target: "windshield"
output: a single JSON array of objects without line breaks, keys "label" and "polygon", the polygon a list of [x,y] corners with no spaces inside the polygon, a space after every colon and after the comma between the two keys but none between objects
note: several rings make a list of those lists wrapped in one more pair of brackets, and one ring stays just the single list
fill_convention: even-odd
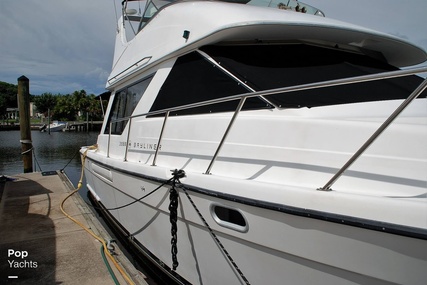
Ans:
[{"label": "windshield", "polygon": [[306,13],[315,15],[324,16],[324,13],[320,10],[314,7],[299,1],[295,0],[251,0],[246,4],[251,5],[265,7],[279,8],[280,9],[291,10],[297,12]]},{"label": "windshield", "polygon": [[[135,1],[129,0],[123,2],[123,14],[125,19],[129,22],[135,22],[135,29],[133,24],[131,24],[134,34],[140,31],[151,18],[164,6],[177,2],[182,2],[179,0],[151,0]],[[320,10],[312,6],[296,0],[220,0],[218,1],[226,2],[244,4],[262,7],[268,7],[275,8],[316,15],[324,16],[324,13]]]}]

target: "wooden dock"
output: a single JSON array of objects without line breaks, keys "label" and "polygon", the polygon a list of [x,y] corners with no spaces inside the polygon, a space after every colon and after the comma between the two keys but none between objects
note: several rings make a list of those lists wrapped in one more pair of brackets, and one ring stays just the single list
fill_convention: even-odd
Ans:
[{"label": "wooden dock", "polygon": [[[62,202],[71,192],[74,188],[66,176],[58,171],[47,173],[29,173],[12,176],[13,181],[0,182],[0,284],[86,284],[90,285],[99,284],[135,284],[146,285],[145,276],[139,272],[120,250],[116,245],[113,255],[119,266],[118,270],[111,261],[107,262],[112,270],[108,270],[101,253],[101,243],[82,228],[63,214],[60,208]],[[64,210],[72,217],[88,228],[105,241],[112,239],[90,209],[79,195],[73,195],[64,202]],[[116,275],[116,282],[111,276],[111,271]],[[129,277],[123,277],[121,271]]]}]

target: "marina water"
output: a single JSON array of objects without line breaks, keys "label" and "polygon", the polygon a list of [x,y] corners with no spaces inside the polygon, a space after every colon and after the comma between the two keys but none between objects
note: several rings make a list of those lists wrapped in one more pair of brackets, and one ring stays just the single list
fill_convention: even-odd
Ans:
[{"label": "marina water", "polygon": [[[32,131],[31,133],[34,150],[33,157],[33,171],[42,172],[59,170],[63,169],[75,187],[79,180],[82,167],[80,157],[78,153],[81,146],[96,144],[97,137],[99,132],[53,132],[50,134],[37,131]],[[21,154],[20,131],[4,131],[0,133],[0,175],[10,176],[23,173],[23,164]]]}]

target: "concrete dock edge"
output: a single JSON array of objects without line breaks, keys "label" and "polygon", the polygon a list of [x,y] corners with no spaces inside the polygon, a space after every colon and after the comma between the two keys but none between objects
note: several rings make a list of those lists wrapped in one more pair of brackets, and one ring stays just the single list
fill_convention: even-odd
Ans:
[{"label": "concrete dock edge", "polygon": [[[19,174],[9,177],[7,182],[1,182],[0,189],[0,284],[114,284],[100,253],[101,243],[64,215],[59,208],[63,199],[75,189],[65,174],[58,171],[50,174],[34,173]],[[112,239],[95,214],[81,197],[75,194],[66,201],[64,207],[68,214],[90,229],[97,235],[106,241]],[[117,261],[135,284],[146,285],[145,276],[137,270],[116,245],[114,255]],[[120,284],[128,284],[116,268],[109,262]]]}]

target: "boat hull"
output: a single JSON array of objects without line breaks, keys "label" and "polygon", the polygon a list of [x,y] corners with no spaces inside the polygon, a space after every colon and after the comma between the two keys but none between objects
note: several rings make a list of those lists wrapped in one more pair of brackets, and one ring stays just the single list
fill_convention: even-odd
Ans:
[{"label": "boat hull", "polygon": [[[184,183],[179,190],[178,223],[178,255],[179,265],[175,272],[172,271],[171,243],[171,226],[169,220],[169,193],[170,185],[165,185],[146,198],[120,209],[107,211],[128,234],[128,238],[135,244],[144,246],[139,248],[161,268],[175,278],[177,273],[182,283],[203,284],[242,284],[242,279],[214,239],[209,229],[202,221],[185,193],[187,192],[213,232],[218,238],[250,284],[302,284],[421,284],[427,277],[425,270],[427,263],[427,240],[422,235],[417,237],[416,231],[408,236],[391,233],[381,229],[380,225],[364,220],[295,208],[279,203],[268,203],[236,197],[201,187],[189,186]],[[131,203],[155,189],[166,180],[165,169],[147,170],[148,176],[112,168],[89,159],[86,165],[88,188],[106,210]],[[247,223],[247,227],[226,227],[217,221],[213,208],[216,204],[240,212]],[[226,189],[232,185],[223,180],[222,188]],[[114,185],[104,176],[108,173]],[[205,185],[212,184],[207,178]],[[269,185],[265,183],[264,188],[268,190]],[[144,173],[144,166],[138,173]],[[383,223],[383,227],[391,226]]]},{"label": "boat hull", "polygon": [[[281,10],[212,1],[180,1],[164,7],[148,19],[140,18],[141,29],[132,40],[127,41],[125,26],[119,23],[112,71],[106,86],[113,93],[95,150],[83,148],[87,188],[125,236],[138,250],[179,284],[421,284],[427,280],[427,222],[426,200],[427,148],[425,82],[413,75],[420,72],[399,73],[395,68],[424,62],[427,56],[426,52],[398,38],[329,19]],[[173,177],[171,170],[185,170],[186,177]]]},{"label": "boat hull", "polygon": [[66,124],[64,123],[52,123],[54,124],[46,125],[42,126],[40,129],[41,132],[59,132],[63,131],[63,130],[66,126]]}]

